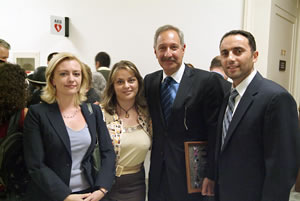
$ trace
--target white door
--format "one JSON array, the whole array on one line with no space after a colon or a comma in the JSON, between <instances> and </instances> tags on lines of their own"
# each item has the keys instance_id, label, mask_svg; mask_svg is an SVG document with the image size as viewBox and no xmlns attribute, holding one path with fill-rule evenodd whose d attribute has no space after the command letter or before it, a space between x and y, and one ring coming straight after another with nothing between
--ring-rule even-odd
<instances>
[{"instance_id":1,"label":"white door","mask_svg":"<svg viewBox=\"0 0 300 201\"><path fill-rule=\"evenodd\" d=\"M267 78L272 80L276 82L285 88L290 92L293 93L295 73L296 49L297 27L297 19L298 11L297 6L298 0L272 0L271 11L270 30L269 45L268 65L267 74Z\"/></svg>"}]
</instances>

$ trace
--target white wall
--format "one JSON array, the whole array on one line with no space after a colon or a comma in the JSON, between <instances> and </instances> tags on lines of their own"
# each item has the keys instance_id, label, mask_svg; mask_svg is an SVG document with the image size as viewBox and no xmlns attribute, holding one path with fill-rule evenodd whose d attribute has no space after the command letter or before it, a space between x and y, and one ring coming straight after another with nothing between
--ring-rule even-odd
<instances>
[{"instance_id":1,"label":"white wall","mask_svg":"<svg viewBox=\"0 0 300 201\"><path fill-rule=\"evenodd\" d=\"M258 60L255 65L255 68L265 77L267 76L268 64L268 60L269 54L268 56L269 44L270 27L271 5L271 0L245 0L245 12L244 25L243 29L244 29L250 32L254 35L256 41L257 49L259 53Z\"/></svg>"},{"instance_id":2,"label":"white wall","mask_svg":"<svg viewBox=\"0 0 300 201\"><path fill-rule=\"evenodd\" d=\"M2 0L1 5L0 20L0 37L8 41L12 45L10 61L14 52L40 52L40 65L45 65L47 55L54 51L68 51L77 55L81 60L89 65L94 69L94 57L98 51L106 51L112 56L112 64L122 59L130 60L136 64L143 75L160 68L153 52L153 36L156 29L160 26L166 24L172 24L179 27L184 33L187 46L185 57L185 62L191 63L195 66L207 70L211 60L215 55L219 54L218 49L219 41L222 35L229 30L242 28L243 18L243 0L212 0L208 1L194 0L112 0L108 1L100 0L27 0L12 0L6 1ZM50 15L70 17L70 38L50 34Z\"/></svg>"}]
</instances>

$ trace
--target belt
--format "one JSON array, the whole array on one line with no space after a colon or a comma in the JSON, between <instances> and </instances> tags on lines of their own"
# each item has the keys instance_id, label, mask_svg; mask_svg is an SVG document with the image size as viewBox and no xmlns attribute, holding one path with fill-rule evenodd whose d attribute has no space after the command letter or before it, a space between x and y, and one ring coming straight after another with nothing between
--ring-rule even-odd
<instances>
[{"instance_id":1,"label":"belt","mask_svg":"<svg viewBox=\"0 0 300 201\"><path fill-rule=\"evenodd\" d=\"M140 164L139 164L135 166L129 167L118 165L117 164L116 171L116 176L119 177L122 175L131 174L132 174L136 173L140 171L143 163L142 163Z\"/></svg>"}]
</instances>

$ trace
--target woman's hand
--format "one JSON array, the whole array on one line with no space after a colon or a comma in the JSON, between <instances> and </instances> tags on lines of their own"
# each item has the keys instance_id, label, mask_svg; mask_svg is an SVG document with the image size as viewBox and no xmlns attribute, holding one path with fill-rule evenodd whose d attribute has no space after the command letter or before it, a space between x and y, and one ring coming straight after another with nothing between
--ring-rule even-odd
<instances>
[{"instance_id":1,"label":"woman's hand","mask_svg":"<svg viewBox=\"0 0 300 201\"><path fill-rule=\"evenodd\" d=\"M102 191L98 190L95 191L86 198L85 197L84 201L98 201L102 199L105 195Z\"/></svg>"},{"instance_id":2,"label":"woman's hand","mask_svg":"<svg viewBox=\"0 0 300 201\"><path fill-rule=\"evenodd\" d=\"M91 195L91 193L87 193L85 194L71 194L64 199L64 201L84 201L85 199L86 198Z\"/></svg>"}]
</instances>

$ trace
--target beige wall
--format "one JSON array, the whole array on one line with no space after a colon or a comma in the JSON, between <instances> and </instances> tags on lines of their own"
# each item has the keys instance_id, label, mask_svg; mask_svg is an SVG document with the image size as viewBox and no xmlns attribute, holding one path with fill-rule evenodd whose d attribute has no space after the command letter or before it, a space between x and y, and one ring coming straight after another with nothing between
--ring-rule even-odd
<instances>
[{"instance_id":1,"label":"beige wall","mask_svg":"<svg viewBox=\"0 0 300 201\"><path fill-rule=\"evenodd\" d=\"M266 0L262 1L258 0L245 0L244 29L253 33L256 38L258 49L260 53L258 61L255 66L264 76L280 84L288 90L294 97L299 104L300 98L300 83L298 78L300 77L300 62L299 57L300 53L299 32L300 32L299 23L300 15L299 0ZM283 72L279 72L279 60L285 60L287 63L287 70ZM286 52L282 55L282 50Z\"/></svg>"}]
</instances>

